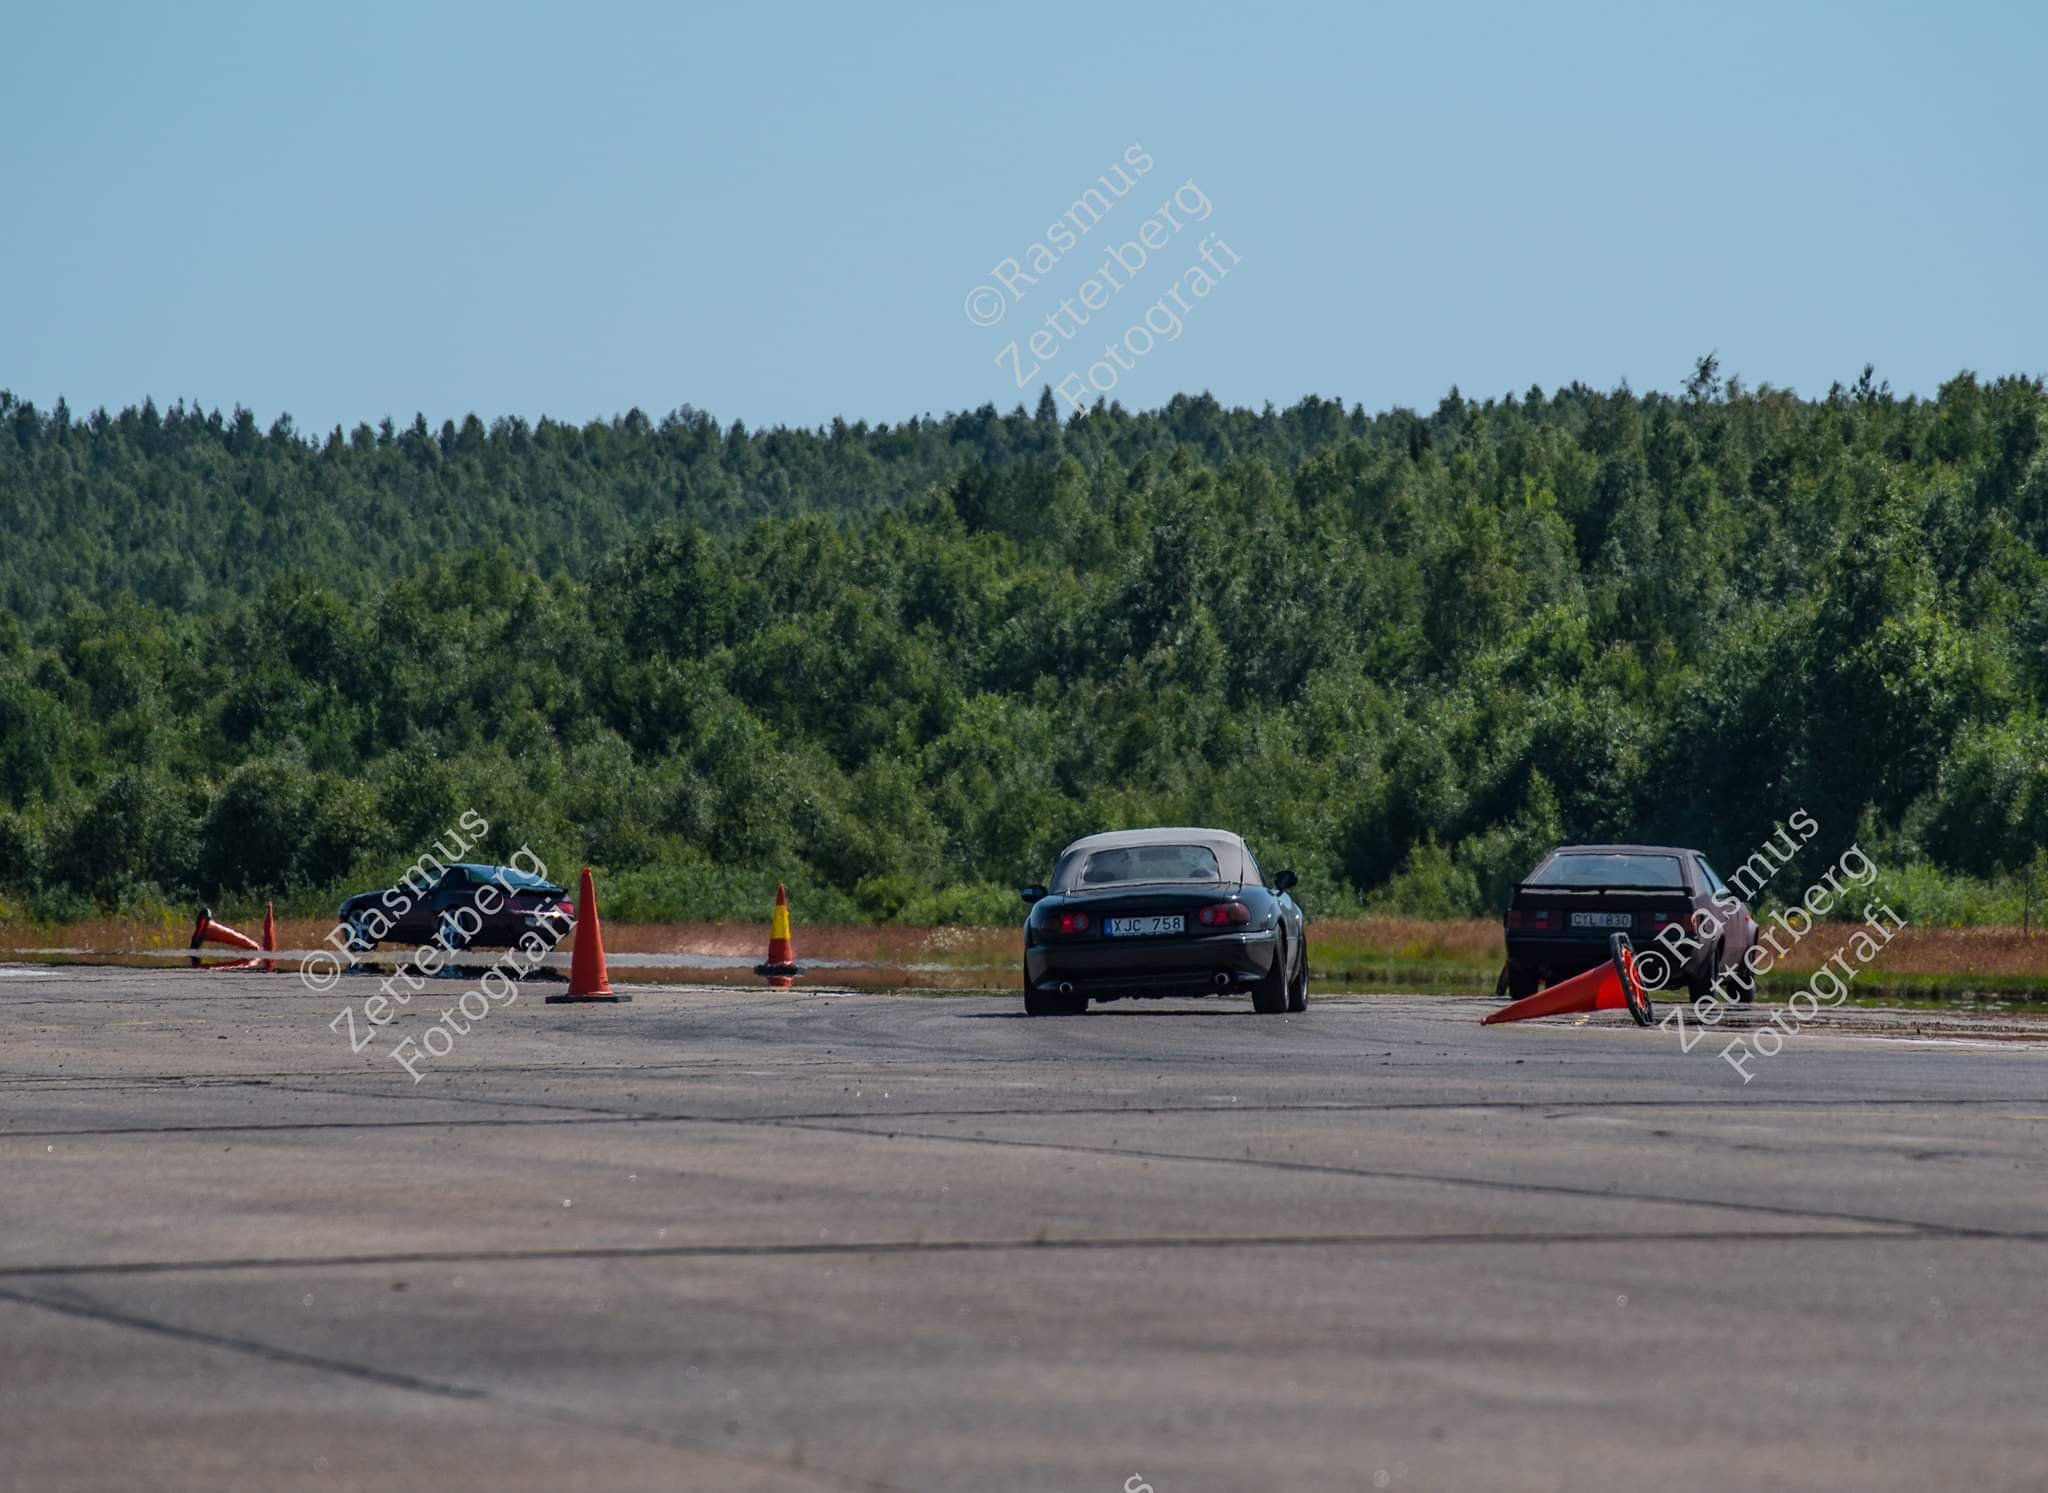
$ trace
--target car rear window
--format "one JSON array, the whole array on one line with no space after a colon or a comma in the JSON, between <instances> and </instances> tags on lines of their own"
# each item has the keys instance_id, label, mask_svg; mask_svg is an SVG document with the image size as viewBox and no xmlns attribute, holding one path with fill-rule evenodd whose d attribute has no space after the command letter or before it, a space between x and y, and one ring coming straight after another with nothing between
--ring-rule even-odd
<instances>
[{"instance_id":1,"label":"car rear window","mask_svg":"<svg viewBox=\"0 0 2048 1493\"><path fill-rule=\"evenodd\" d=\"M512 893L533 892L547 894L558 894L564 892L564 888L535 875L510 867L498 867L492 877Z\"/></svg>"},{"instance_id":2,"label":"car rear window","mask_svg":"<svg viewBox=\"0 0 2048 1493\"><path fill-rule=\"evenodd\" d=\"M1634 853L1569 852L1557 855L1540 868L1526 884L1562 887L1641 887L1676 890L1684 890L1680 861L1676 856Z\"/></svg>"},{"instance_id":3,"label":"car rear window","mask_svg":"<svg viewBox=\"0 0 2048 1493\"><path fill-rule=\"evenodd\" d=\"M1074 877L1075 886L1089 887L1138 882L1217 882L1221 877L1215 852L1202 845L1159 844L1099 849L1088 854Z\"/></svg>"}]
</instances>

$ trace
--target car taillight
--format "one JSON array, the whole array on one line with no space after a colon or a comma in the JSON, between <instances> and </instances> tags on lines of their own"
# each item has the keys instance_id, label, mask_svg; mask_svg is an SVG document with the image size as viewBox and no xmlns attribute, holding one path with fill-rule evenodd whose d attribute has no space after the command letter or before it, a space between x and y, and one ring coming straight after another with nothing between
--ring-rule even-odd
<instances>
[{"instance_id":1,"label":"car taillight","mask_svg":"<svg viewBox=\"0 0 2048 1493\"><path fill-rule=\"evenodd\" d=\"M1510 931L1551 931L1556 927L1555 914L1551 909L1537 910L1509 910L1506 925Z\"/></svg>"},{"instance_id":2,"label":"car taillight","mask_svg":"<svg viewBox=\"0 0 2048 1493\"><path fill-rule=\"evenodd\" d=\"M1247 905L1241 902L1226 902L1201 907L1196 914L1198 922L1207 926L1222 926L1247 924L1250 920L1250 911Z\"/></svg>"},{"instance_id":3,"label":"car taillight","mask_svg":"<svg viewBox=\"0 0 2048 1493\"><path fill-rule=\"evenodd\" d=\"M1062 934L1073 934L1085 932L1091 927L1091 916L1084 912L1062 912L1059 916L1057 931Z\"/></svg>"},{"instance_id":4,"label":"car taillight","mask_svg":"<svg viewBox=\"0 0 2048 1493\"><path fill-rule=\"evenodd\" d=\"M1648 924L1652 931L1665 927L1675 925L1683 926L1688 932L1697 932L1699 924L1699 915L1697 911L1678 913L1666 911L1651 911L1646 915Z\"/></svg>"},{"instance_id":5,"label":"car taillight","mask_svg":"<svg viewBox=\"0 0 2048 1493\"><path fill-rule=\"evenodd\" d=\"M575 907L573 903L565 898L558 904L557 912L563 916L574 917L575 913Z\"/></svg>"}]
</instances>

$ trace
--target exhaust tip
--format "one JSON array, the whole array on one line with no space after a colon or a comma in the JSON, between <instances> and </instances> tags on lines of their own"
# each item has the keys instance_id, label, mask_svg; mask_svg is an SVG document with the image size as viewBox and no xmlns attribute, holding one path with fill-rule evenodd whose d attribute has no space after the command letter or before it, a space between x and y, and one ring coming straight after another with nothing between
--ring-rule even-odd
<instances>
[{"instance_id":1,"label":"exhaust tip","mask_svg":"<svg viewBox=\"0 0 2048 1493\"><path fill-rule=\"evenodd\" d=\"M1225 989L1231 984L1231 978L1228 973L1219 971L1214 978L1215 985L1219 989Z\"/></svg>"},{"instance_id":2,"label":"exhaust tip","mask_svg":"<svg viewBox=\"0 0 2048 1493\"><path fill-rule=\"evenodd\" d=\"M1057 987L1057 993L1062 996L1067 996L1073 994L1074 988L1071 982L1061 982Z\"/></svg>"}]
</instances>

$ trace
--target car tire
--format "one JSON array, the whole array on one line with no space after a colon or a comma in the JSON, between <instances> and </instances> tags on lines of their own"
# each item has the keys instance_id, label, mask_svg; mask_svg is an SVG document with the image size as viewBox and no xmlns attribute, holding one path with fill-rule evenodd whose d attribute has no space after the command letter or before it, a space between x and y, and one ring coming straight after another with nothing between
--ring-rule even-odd
<instances>
[{"instance_id":1,"label":"car tire","mask_svg":"<svg viewBox=\"0 0 2048 1493\"><path fill-rule=\"evenodd\" d=\"M350 954L364 954L372 952L376 949L378 941L368 935L364 920L359 916L351 916L343 925L346 931L346 948Z\"/></svg>"},{"instance_id":2,"label":"car tire","mask_svg":"<svg viewBox=\"0 0 2048 1493\"><path fill-rule=\"evenodd\" d=\"M1510 999L1519 1000L1535 994L1541 985L1537 971L1508 964L1507 969L1507 994Z\"/></svg>"},{"instance_id":3,"label":"car tire","mask_svg":"<svg viewBox=\"0 0 2048 1493\"><path fill-rule=\"evenodd\" d=\"M1709 955L1700 961L1696 969L1687 971L1684 978L1690 1000L1696 1002L1708 996L1723 972L1723 945L1717 941Z\"/></svg>"},{"instance_id":4,"label":"car tire","mask_svg":"<svg viewBox=\"0 0 2048 1493\"><path fill-rule=\"evenodd\" d=\"M1736 993L1736 1004L1747 1005L1754 1002L1757 986L1757 977L1747 950L1744 959L1739 961L1731 982ZM1756 945L1753 938L1751 948Z\"/></svg>"},{"instance_id":5,"label":"car tire","mask_svg":"<svg viewBox=\"0 0 2048 1493\"><path fill-rule=\"evenodd\" d=\"M1304 1013L1307 1009L1309 970L1305 938L1297 959L1297 972L1289 988L1288 1011L1292 1013Z\"/></svg>"},{"instance_id":6,"label":"car tire","mask_svg":"<svg viewBox=\"0 0 2048 1493\"><path fill-rule=\"evenodd\" d=\"M442 919L438 929L434 941L438 943L449 956L461 953L469 946L471 936L463 933L458 921L452 917Z\"/></svg>"},{"instance_id":7,"label":"car tire","mask_svg":"<svg viewBox=\"0 0 2048 1493\"><path fill-rule=\"evenodd\" d=\"M1282 934L1270 969L1253 983L1251 994L1255 1011L1260 1014L1286 1014L1289 1002L1287 948Z\"/></svg>"}]
</instances>

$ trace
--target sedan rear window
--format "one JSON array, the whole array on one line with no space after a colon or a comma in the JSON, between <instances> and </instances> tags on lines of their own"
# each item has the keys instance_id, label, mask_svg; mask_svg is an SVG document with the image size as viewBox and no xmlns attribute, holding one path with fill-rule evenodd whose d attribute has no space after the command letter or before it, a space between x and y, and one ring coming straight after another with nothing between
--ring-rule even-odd
<instances>
[{"instance_id":1,"label":"sedan rear window","mask_svg":"<svg viewBox=\"0 0 2048 1493\"><path fill-rule=\"evenodd\" d=\"M1088 887L1137 882L1215 882L1221 879L1216 855L1206 846L1161 844L1102 849L1090 853L1083 862L1075 879L1078 885Z\"/></svg>"},{"instance_id":2,"label":"sedan rear window","mask_svg":"<svg viewBox=\"0 0 2048 1493\"><path fill-rule=\"evenodd\" d=\"M1557 855L1538 870L1526 884L1561 887L1637 887L1684 890L1680 861L1674 856L1649 854L1573 852Z\"/></svg>"}]
</instances>

